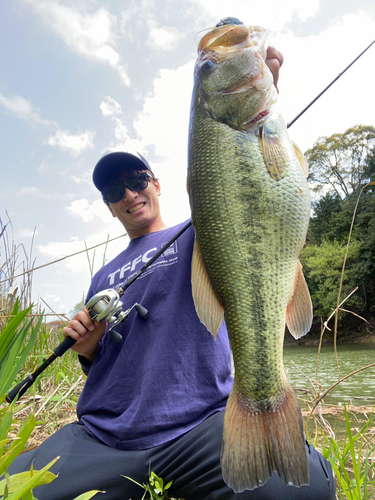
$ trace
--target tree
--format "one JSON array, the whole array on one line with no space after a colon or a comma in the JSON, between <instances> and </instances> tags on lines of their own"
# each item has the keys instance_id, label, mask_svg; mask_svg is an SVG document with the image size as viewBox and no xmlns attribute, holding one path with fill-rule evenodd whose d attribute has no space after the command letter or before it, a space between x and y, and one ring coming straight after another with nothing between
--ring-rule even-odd
<instances>
[{"instance_id":1,"label":"tree","mask_svg":"<svg viewBox=\"0 0 375 500\"><path fill-rule=\"evenodd\" d=\"M337 241L324 241L321 245L311 245L306 247L301 254L301 261L306 279L310 292L313 304L315 317L321 317L326 319L334 309L336 307L343 262L346 249L346 245ZM359 285L359 279L353 266L359 262L360 243L354 240L349 247L348 258L343 283L343 287L341 298L345 298L355 287ZM361 293L352 296L345 304L348 308L358 311L362 311L364 306L364 299Z\"/></svg>"},{"instance_id":2,"label":"tree","mask_svg":"<svg viewBox=\"0 0 375 500\"><path fill-rule=\"evenodd\" d=\"M327 137L320 137L316 142L313 147L305 153L310 169L310 173L308 179L314 183L313 189L317 192L327 191L335 194L341 198L345 198L357 188L362 186L370 180L371 170L367 160L375 145L375 130L374 126L357 125L350 128L345 132L341 134L337 133Z\"/></svg>"},{"instance_id":3,"label":"tree","mask_svg":"<svg viewBox=\"0 0 375 500\"><path fill-rule=\"evenodd\" d=\"M310 245L311 244L318 245L322 243L323 239L327 239L331 241L335 239L337 235L336 226L333 222L333 216L341 213L343 203L340 197L336 194L328 193L312 204L314 213L310 221L306 242ZM348 231L351 223L349 221Z\"/></svg>"}]
</instances>

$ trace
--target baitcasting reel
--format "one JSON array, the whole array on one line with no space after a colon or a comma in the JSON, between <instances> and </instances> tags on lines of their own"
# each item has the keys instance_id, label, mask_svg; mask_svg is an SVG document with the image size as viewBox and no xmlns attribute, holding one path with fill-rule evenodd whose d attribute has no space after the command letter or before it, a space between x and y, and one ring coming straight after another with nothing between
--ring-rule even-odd
<instances>
[{"instance_id":1,"label":"baitcasting reel","mask_svg":"<svg viewBox=\"0 0 375 500\"><path fill-rule=\"evenodd\" d=\"M125 311L123 310L123 306L120 300L121 295L119 291L115 289L109 289L99 292L90 299L86 305L90 318L99 322L105 320L112 324L108 332L114 342L119 344L122 340L122 336L113 329L121 322L126 320L131 311L135 308L142 319L147 319L149 312L141 304L136 303L130 308Z\"/></svg>"}]
</instances>

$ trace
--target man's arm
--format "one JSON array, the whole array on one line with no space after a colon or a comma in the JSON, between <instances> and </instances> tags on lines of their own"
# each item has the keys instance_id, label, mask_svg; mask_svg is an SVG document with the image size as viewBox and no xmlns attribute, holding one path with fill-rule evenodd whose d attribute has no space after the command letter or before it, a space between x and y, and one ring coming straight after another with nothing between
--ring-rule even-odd
<instances>
[{"instance_id":1,"label":"man's arm","mask_svg":"<svg viewBox=\"0 0 375 500\"><path fill-rule=\"evenodd\" d=\"M105 321L101 322L93 321L90 317L86 308L83 309L83 310L74 315L62 332L65 337L69 336L78 341L72 346L72 350L73 350L91 362L95 360L99 350L99 343L105 332L107 324Z\"/></svg>"}]
</instances>

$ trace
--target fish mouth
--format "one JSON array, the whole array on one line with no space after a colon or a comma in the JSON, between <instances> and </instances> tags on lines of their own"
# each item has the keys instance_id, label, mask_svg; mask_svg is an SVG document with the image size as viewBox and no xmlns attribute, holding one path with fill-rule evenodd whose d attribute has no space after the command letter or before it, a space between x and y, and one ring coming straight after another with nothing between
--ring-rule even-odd
<instances>
[{"instance_id":1,"label":"fish mouth","mask_svg":"<svg viewBox=\"0 0 375 500\"><path fill-rule=\"evenodd\" d=\"M216 65L228 58L236 57L242 51L249 51L249 67L237 81L233 81L231 85L224 89L219 90L218 93L227 96L243 93L246 102L256 94L264 96L254 109L248 107L250 113L235 127L241 130L248 130L266 120L271 111L271 107L277 100L277 94L274 88L272 75L266 64L267 51L269 40L268 32L260 26L248 26L241 24L227 24L215 28L203 36L198 45L198 58L200 66L207 65L206 61L212 60ZM256 98L253 102L257 102Z\"/></svg>"},{"instance_id":2,"label":"fish mouth","mask_svg":"<svg viewBox=\"0 0 375 500\"><path fill-rule=\"evenodd\" d=\"M266 31L265 29L259 26L231 25L225 25L214 29L203 36L198 45L198 53L208 50L214 51L218 53L223 53L227 54L233 52L252 46L260 46L265 45Z\"/></svg>"},{"instance_id":3,"label":"fish mouth","mask_svg":"<svg viewBox=\"0 0 375 500\"><path fill-rule=\"evenodd\" d=\"M269 109L268 109L261 112L253 119L249 122L247 123L251 124L254 124L266 117L268 116L270 112Z\"/></svg>"},{"instance_id":4,"label":"fish mouth","mask_svg":"<svg viewBox=\"0 0 375 500\"><path fill-rule=\"evenodd\" d=\"M143 208L146 204L145 202L141 202L131 207L126 211L131 214L132 214L137 212Z\"/></svg>"},{"instance_id":5,"label":"fish mouth","mask_svg":"<svg viewBox=\"0 0 375 500\"><path fill-rule=\"evenodd\" d=\"M235 85L226 89L224 94L233 94L248 90L250 87L261 88L264 77L266 53L268 45L268 34L264 28L257 26L233 25L225 25L214 29L202 37L198 47L198 58L204 63L206 59L212 58L217 61L233 56L238 52L248 49L252 49L255 63L252 65L257 67L257 72L252 72L249 67L249 73L244 75Z\"/></svg>"}]
</instances>

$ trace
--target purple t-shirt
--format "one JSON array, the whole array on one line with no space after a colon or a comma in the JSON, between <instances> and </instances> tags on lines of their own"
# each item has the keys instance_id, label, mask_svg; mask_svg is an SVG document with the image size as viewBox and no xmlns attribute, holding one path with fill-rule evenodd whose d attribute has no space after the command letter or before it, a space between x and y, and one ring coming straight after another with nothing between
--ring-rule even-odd
<instances>
[{"instance_id":1,"label":"purple t-shirt","mask_svg":"<svg viewBox=\"0 0 375 500\"><path fill-rule=\"evenodd\" d=\"M123 337L123 341L116 345L106 332L101 342L99 354L89 369L88 376L77 406L78 417L101 441L114 448L130 450L148 449L176 438L194 427L217 410L224 410L232 385L230 349L225 324L221 324L216 341L200 321L196 313L191 290L191 262L194 239L194 230L190 228L126 290L121 299L124 311L137 302L149 310L149 316L145 321L133 310L127 319L115 328ZM180 225L131 240L128 247L94 276L88 295L88 299L101 290L114 287L128 280L167 242L182 228Z\"/></svg>"}]
</instances>

